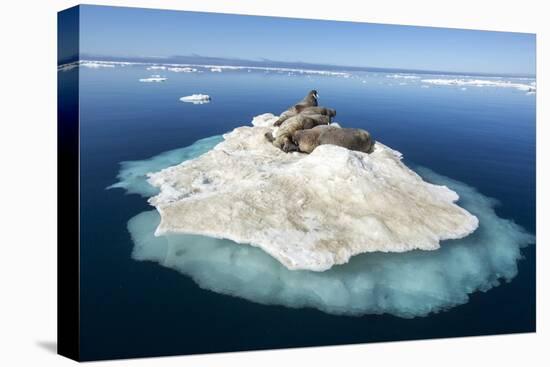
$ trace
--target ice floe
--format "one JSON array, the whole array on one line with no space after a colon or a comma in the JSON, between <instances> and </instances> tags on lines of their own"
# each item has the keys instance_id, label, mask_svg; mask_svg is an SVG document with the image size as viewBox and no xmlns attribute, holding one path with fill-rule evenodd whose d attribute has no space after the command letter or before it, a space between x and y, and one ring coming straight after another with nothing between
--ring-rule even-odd
<instances>
[{"instance_id":1,"label":"ice floe","mask_svg":"<svg viewBox=\"0 0 550 367\"><path fill-rule=\"evenodd\" d=\"M196 68L186 67L170 67L166 69L169 71L180 73L192 73L197 72L197 70Z\"/></svg>"},{"instance_id":2,"label":"ice floe","mask_svg":"<svg viewBox=\"0 0 550 367\"><path fill-rule=\"evenodd\" d=\"M257 70L269 72L296 73L311 75L337 76L340 77L351 77L350 73L346 72L326 70L291 68L284 67L254 66L224 65L202 64L189 64L165 63L133 62L113 61L91 60L82 60L75 62L57 66L59 71L65 71L75 67L82 66L90 68L112 68L116 66L123 66L138 65L145 66L147 70L166 70L181 73L187 73L202 72L197 68L208 69L212 72L220 72L224 70L235 70L233 71L245 70L249 72L253 70Z\"/></svg>"},{"instance_id":3,"label":"ice floe","mask_svg":"<svg viewBox=\"0 0 550 367\"><path fill-rule=\"evenodd\" d=\"M58 67L58 71L67 71L75 68L80 66L93 69L106 68L113 68L117 66L124 66L137 65L141 63L126 62L116 61L110 61L88 60L82 60L60 65Z\"/></svg>"},{"instance_id":4,"label":"ice floe","mask_svg":"<svg viewBox=\"0 0 550 367\"><path fill-rule=\"evenodd\" d=\"M402 74L393 74L389 75L386 75L387 78L398 79L420 79L420 77L419 76Z\"/></svg>"},{"instance_id":5,"label":"ice floe","mask_svg":"<svg viewBox=\"0 0 550 367\"><path fill-rule=\"evenodd\" d=\"M110 63L91 62L83 62L79 64L81 65L79 66L90 68L114 68L115 66L114 64Z\"/></svg>"},{"instance_id":6,"label":"ice floe","mask_svg":"<svg viewBox=\"0 0 550 367\"><path fill-rule=\"evenodd\" d=\"M132 258L138 261L152 261L191 277L201 288L267 305L280 305L293 308L314 308L328 313L354 316L386 313L407 318L426 315L468 302L469 295L477 291L485 292L505 281L513 279L517 273L517 264L521 257L521 248L535 241L533 236L511 221L498 217L494 209L496 201L481 194L475 188L417 166L416 170L427 182L448 187L460 196L460 204L479 219L479 228L471 235L461 239L446 241L437 251L413 251L401 253L370 253L354 256L347 264L334 267L324 272L291 271L260 249L227 240L195 235L173 234L155 236L155 232L160 223L160 216L156 210L142 212L128 221L128 229L134 244ZM112 186L145 197L157 195L159 190L147 183L147 174L196 158L210 150L224 140L221 135L200 140L189 146L162 153L149 159L122 163L117 183ZM258 121L271 118L266 115Z\"/></svg>"},{"instance_id":7,"label":"ice floe","mask_svg":"<svg viewBox=\"0 0 550 367\"><path fill-rule=\"evenodd\" d=\"M193 160L150 174L149 183L160 189L160 193L148 201L159 210L162 220L155 234L181 233L200 234L258 246L290 269L327 270L334 265L346 263L352 256L366 252L403 252L417 249L434 250L439 248L441 240L461 238L477 229L478 219L454 203L459 195L445 187L433 185L424 181L401 162L401 154L378 142L372 154L362 153L331 145L321 145L309 155L298 153L286 154L266 141L264 134L270 130L269 122L273 121L273 115L265 114L253 120L255 124L264 126L240 127L223 136L225 140L210 151Z\"/></svg>"},{"instance_id":8,"label":"ice floe","mask_svg":"<svg viewBox=\"0 0 550 367\"><path fill-rule=\"evenodd\" d=\"M496 80L474 79L443 79L440 78L436 79L422 79L421 82L433 85L448 86L456 86L465 87L469 86L474 87L491 87L510 88L514 88L523 91L535 93L536 91L536 83L534 82L528 84L524 83L517 83L510 81L502 80L494 79Z\"/></svg>"},{"instance_id":9,"label":"ice floe","mask_svg":"<svg viewBox=\"0 0 550 367\"><path fill-rule=\"evenodd\" d=\"M201 94L193 94L193 95L181 97L179 101L186 102L196 104L203 104L208 103L211 101L211 97L209 95Z\"/></svg>"},{"instance_id":10,"label":"ice floe","mask_svg":"<svg viewBox=\"0 0 550 367\"><path fill-rule=\"evenodd\" d=\"M145 69L149 70L166 70L166 66L152 65L154 66L150 66Z\"/></svg>"},{"instance_id":11,"label":"ice floe","mask_svg":"<svg viewBox=\"0 0 550 367\"><path fill-rule=\"evenodd\" d=\"M166 77L162 77L159 75L152 75L151 77L139 79L140 82L163 82L167 80L167 78Z\"/></svg>"}]
</instances>

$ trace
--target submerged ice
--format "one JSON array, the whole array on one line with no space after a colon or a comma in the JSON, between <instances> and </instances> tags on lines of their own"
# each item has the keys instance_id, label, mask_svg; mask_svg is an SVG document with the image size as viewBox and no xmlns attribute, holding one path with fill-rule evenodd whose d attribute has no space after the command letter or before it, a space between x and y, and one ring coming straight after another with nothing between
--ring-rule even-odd
<instances>
[{"instance_id":1,"label":"submerged ice","mask_svg":"<svg viewBox=\"0 0 550 367\"><path fill-rule=\"evenodd\" d=\"M324 272L291 271L260 249L226 240L194 235L174 234L155 236L155 231L160 222L159 214L154 210L138 214L127 223L134 244L132 256L137 261L153 261L191 277L201 288L267 305L279 305L296 308L309 307L333 314L354 315L387 313L402 317L422 316L468 302L469 294L478 291L487 291L501 282L510 280L517 274L517 263L521 257L520 248L534 242L534 237L510 220L499 218L494 209L496 201L483 195L468 185L439 175L425 168L417 168L417 172L427 181L449 187L460 195L459 204L479 219L479 228L472 234L462 239L446 241L437 251L413 251L402 253L370 253L354 256L347 264L334 267ZM220 136L200 140L188 147L167 152L143 161L124 162L118 177L120 181L111 187L124 188L127 192L149 197L157 194L158 190L147 183L147 174L198 156L211 149L224 139Z\"/></svg>"}]
</instances>

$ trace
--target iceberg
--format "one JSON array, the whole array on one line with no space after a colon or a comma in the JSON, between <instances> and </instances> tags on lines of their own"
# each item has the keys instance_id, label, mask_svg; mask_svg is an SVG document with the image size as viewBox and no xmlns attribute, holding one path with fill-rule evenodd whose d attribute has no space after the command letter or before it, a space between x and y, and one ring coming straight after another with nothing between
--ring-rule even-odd
<instances>
[{"instance_id":1,"label":"iceberg","mask_svg":"<svg viewBox=\"0 0 550 367\"><path fill-rule=\"evenodd\" d=\"M128 229L134 244L131 257L137 261L151 261L190 277L200 288L266 305L279 305L294 308L313 308L330 314L354 316L384 313L406 318L418 317L445 310L467 302L471 293L486 292L504 282L510 281L517 275L517 264L521 257L521 248L534 242L535 237L511 221L498 217L494 209L498 202L483 195L474 188L455 180L440 175L426 168L414 168L425 181L448 187L460 195L460 204L479 219L479 228L472 234L462 239L445 241L438 251L412 251L400 253L366 253L352 257L349 263L322 272L306 271L291 271L261 249L227 240L188 234L170 234L154 236L161 217L156 210L142 212L129 220ZM109 188L123 188L126 192L146 197L157 195L160 190L147 183L147 173L159 171L184 161L191 161L211 150L225 140L221 135L200 140L189 146L162 153L149 159L122 163L117 182Z\"/></svg>"},{"instance_id":2,"label":"iceberg","mask_svg":"<svg viewBox=\"0 0 550 367\"><path fill-rule=\"evenodd\" d=\"M196 104L203 104L208 103L212 100L211 99L209 95L199 94L193 94L193 95L182 97L181 96L180 101L185 102Z\"/></svg>"},{"instance_id":3,"label":"iceberg","mask_svg":"<svg viewBox=\"0 0 550 367\"><path fill-rule=\"evenodd\" d=\"M367 154L332 145L321 145L308 155L301 153L285 153L268 142L264 136L271 128L275 115L265 114L253 119L256 126L242 126L224 135L224 141L199 157L148 175L150 184L161 191L148 200L160 213L161 221L155 232L157 236L179 233L204 235L259 247L291 270L325 271L335 265L347 263L351 257L366 252L404 252L414 250L437 250L442 240L462 238L473 232L478 227L478 219L455 203L460 197L447 187L428 183L401 162L401 154L379 142L375 144L373 153Z\"/></svg>"}]
</instances>

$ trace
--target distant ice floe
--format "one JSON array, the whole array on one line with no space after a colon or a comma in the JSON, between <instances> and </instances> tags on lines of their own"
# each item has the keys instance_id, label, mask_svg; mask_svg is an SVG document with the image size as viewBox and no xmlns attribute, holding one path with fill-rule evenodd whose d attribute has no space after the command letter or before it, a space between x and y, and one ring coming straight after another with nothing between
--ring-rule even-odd
<instances>
[{"instance_id":1,"label":"distant ice floe","mask_svg":"<svg viewBox=\"0 0 550 367\"><path fill-rule=\"evenodd\" d=\"M83 62L85 63L81 63L80 66L90 68L114 68L115 66L114 64L108 63L90 62Z\"/></svg>"},{"instance_id":2,"label":"distant ice floe","mask_svg":"<svg viewBox=\"0 0 550 367\"><path fill-rule=\"evenodd\" d=\"M159 75L152 75L152 76L148 78L144 78L138 80L141 82L164 82L168 79L166 77L162 77Z\"/></svg>"},{"instance_id":3,"label":"distant ice floe","mask_svg":"<svg viewBox=\"0 0 550 367\"><path fill-rule=\"evenodd\" d=\"M193 95L182 97L181 96L180 101L189 103L198 104L205 104L210 102L212 98L208 95L202 94L193 94Z\"/></svg>"},{"instance_id":4,"label":"distant ice floe","mask_svg":"<svg viewBox=\"0 0 550 367\"><path fill-rule=\"evenodd\" d=\"M136 63L127 62L109 61L89 61L84 60L80 61L80 66L91 68L113 68L116 66L128 66L136 64Z\"/></svg>"},{"instance_id":5,"label":"distant ice floe","mask_svg":"<svg viewBox=\"0 0 550 367\"><path fill-rule=\"evenodd\" d=\"M387 78L400 79L420 79L420 77L419 76L402 74L393 74L389 75L386 75Z\"/></svg>"},{"instance_id":6,"label":"distant ice floe","mask_svg":"<svg viewBox=\"0 0 550 367\"><path fill-rule=\"evenodd\" d=\"M197 72L197 70L196 68L186 67L170 67L166 69L169 71L180 73L192 73Z\"/></svg>"},{"instance_id":7,"label":"distant ice floe","mask_svg":"<svg viewBox=\"0 0 550 367\"><path fill-rule=\"evenodd\" d=\"M456 86L465 87L469 86L474 87L489 87L510 88L514 88L521 91L524 91L530 94L536 93L536 81L528 84L522 83L517 83L509 81L494 79L496 80L474 79L422 79L421 82L433 85L446 86Z\"/></svg>"},{"instance_id":8,"label":"distant ice floe","mask_svg":"<svg viewBox=\"0 0 550 367\"><path fill-rule=\"evenodd\" d=\"M152 65L154 66L147 67L147 70L166 70L166 66Z\"/></svg>"},{"instance_id":9,"label":"distant ice floe","mask_svg":"<svg viewBox=\"0 0 550 367\"><path fill-rule=\"evenodd\" d=\"M74 62L70 63L61 65L58 66L58 71L68 71L75 68L80 66L93 69L106 68L113 68L117 66L123 66L137 65L141 63L126 62L114 61L108 61L86 60L81 60Z\"/></svg>"},{"instance_id":10,"label":"distant ice floe","mask_svg":"<svg viewBox=\"0 0 550 367\"><path fill-rule=\"evenodd\" d=\"M446 241L439 250L431 251L414 251L402 253L370 253L353 257L348 264L334 267L325 272L291 271L261 249L227 240L197 235L175 234L155 236L155 231L160 223L160 216L156 210L142 212L129 220L128 229L134 245L131 257L137 261L151 261L190 277L199 287L218 293L241 298L264 305L279 305L294 308L314 308L330 314L357 316L368 314L389 314L406 318L418 317L445 310L468 302L470 295L476 292L486 292L502 283L512 280L518 273L517 263L522 259L521 248L535 242L535 237L510 220L500 218L495 211L497 201L485 196L472 187L423 168L415 168L423 179L437 185L443 185L456 192L460 197L461 205L479 219L479 228L471 235L461 239ZM200 140L189 146L162 153L149 159L122 163L117 183L111 186L148 198L158 194L159 190L147 183L147 173L161 170L201 156L224 140L221 135ZM271 120L274 115L258 116L258 122Z\"/></svg>"},{"instance_id":11,"label":"distant ice floe","mask_svg":"<svg viewBox=\"0 0 550 367\"><path fill-rule=\"evenodd\" d=\"M215 65L202 65L203 67L210 68L214 68L222 70L246 70L249 72L252 70L256 70L263 71L267 73L271 72L280 73L287 73L298 74L330 76L347 77L351 76L351 74L344 72L333 71L325 70L301 69L296 68L274 67L266 67L244 66ZM195 66L201 66L200 64Z\"/></svg>"},{"instance_id":12,"label":"distant ice floe","mask_svg":"<svg viewBox=\"0 0 550 367\"><path fill-rule=\"evenodd\" d=\"M146 66L146 70L165 70L182 73L186 73L203 72L200 69L210 70L212 72L221 72L225 70L230 70L237 71L241 70L249 72L255 70L268 72L289 73L293 73L309 75L330 76L349 78L351 74L347 72L339 71L321 70L278 67L249 66L229 65L195 64L176 64L172 63L162 64L158 63L136 62L104 61L98 60L80 60L80 61L57 66L59 71L67 71L79 66L98 69L101 68L112 68L118 66L124 66L137 65Z\"/></svg>"}]
</instances>

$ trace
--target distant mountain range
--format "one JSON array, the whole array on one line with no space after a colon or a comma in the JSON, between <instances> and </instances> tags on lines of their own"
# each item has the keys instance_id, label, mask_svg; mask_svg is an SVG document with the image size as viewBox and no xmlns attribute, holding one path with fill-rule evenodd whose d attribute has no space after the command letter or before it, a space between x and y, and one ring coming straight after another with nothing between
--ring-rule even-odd
<instances>
[{"instance_id":1,"label":"distant mountain range","mask_svg":"<svg viewBox=\"0 0 550 367\"><path fill-rule=\"evenodd\" d=\"M197 55L178 55L167 57L152 57L148 56L138 57L126 57L88 54L83 53L80 56L76 55L58 61L59 65L65 64L81 60L114 61L167 64L185 64L238 66L265 67L319 70L344 71L358 71L391 72L425 74L471 75L482 76L531 77L535 77L534 75L524 74L503 74L485 73L465 71L461 72L456 72L441 70L426 70L376 67L348 66L299 62L293 62L279 61L267 59L255 60L251 60L232 58L213 57Z\"/></svg>"}]
</instances>

